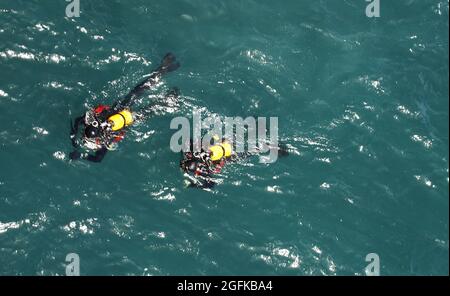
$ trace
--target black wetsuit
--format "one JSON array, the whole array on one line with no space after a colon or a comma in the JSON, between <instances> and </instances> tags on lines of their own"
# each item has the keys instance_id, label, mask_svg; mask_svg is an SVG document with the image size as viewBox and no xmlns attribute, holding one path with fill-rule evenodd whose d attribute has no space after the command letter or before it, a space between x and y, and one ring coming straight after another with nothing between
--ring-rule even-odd
<instances>
[{"instance_id":1,"label":"black wetsuit","mask_svg":"<svg viewBox=\"0 0 450 296\"><path fill-rule=\"evenodd\" d=\"M131 108L139 97L147 90L155 86L164 74L174 71L180 67L174 55L169 53L164 58L161 64L151 75L136 86L124 99L117 102L111 107L107 107L102 110L98 114L94 113L96 120L99 124L106 122L109 117L122 111L122 110ZM92 162L101 162L107 153L108 151L108 146L114 142L120 135L121 133L103 130L101 127L97 127L100 132L99 138L101 140L93 155L89 154L83 158ZM75 160L80 158L81 154L78 150L80 145L77 142L77 136L79 131L79 127L84 125L85 130L87 127L85 118L89 112L84 115L76 118L74 124L71 124L71 134L72 144L75 149L70 155L70 159ZM150 106L141 110L140 115L143 117L148 116L152 111L151 105ZM168 93L168 96L178 96L178 90L174 89Z\"/></svg>"},{"instance_id":2,"label":"black wetsuit","mask_svg":"<svg viewBox=\"0 0 450 296\"><path fill-rule=\"evenodd\" d=\"M180 167L182 171L190 176L191 180L189 187L204 189L211 189L217 184L214 180L214 175L218 174L223 167L228 163L241 161L257 154L254 153L246 152L233 154L232 156L218 161L213 162L206 156L207 152L202 149L200 153L184 152L182 154L182 159L180 162ZM289 150L287 146L281 143L277 148L281 157L289 156ZM190 151L194 151L193 146L193 141L190 139ZM225 142L225 139L221 140Z\"/></svg>"},{"instance_id":3,"label":"black wetsuit","mask_svg":"<svg viewBox=\"0 0 450 296\"><path fill-rule=\"evenodd\" d=\"M209 156L209 153L203 149L198 153L190 152L182 152L182 158L180 162L180 167L182 171L190 176L191 180L189 187L199 188L204 189L212 189L216 184L214 179L214 175L218 174L223 167L228 162L235 160L235 156L221 159L220 161L212 161ZM194 146L192 138L189 143L190 151L194 151ZM227 139L222 139L223 142Z\"/></svg>"}]
</instances>

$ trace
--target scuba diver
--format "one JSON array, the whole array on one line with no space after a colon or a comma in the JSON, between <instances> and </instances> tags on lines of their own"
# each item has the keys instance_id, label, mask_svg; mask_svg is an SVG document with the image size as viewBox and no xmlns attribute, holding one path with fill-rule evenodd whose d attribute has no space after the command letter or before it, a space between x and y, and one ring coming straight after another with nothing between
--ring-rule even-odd
<instances>
[{"instance_id":1,"label":"scuba diver","mask_svg":"<svg viewBox=\"0 0 450 296\"><path fill-rule=\"evenodd\" d=\"M71 135L72 144L75 149L69 156L71 160L85 159L92 162L101 162L109 150L114 150L119 142L124 139L126 128L133 124L135 120L146 117L154 111L151 105L137 113L132 112L131 108L139 97L147 90L155 86L164 74L177 70L180 66L173 54L169 53L164 58L160 66L150 74L151 75L139 84L122 100L117 102L111 106L101 105L91 110L87 111L85 115L76 118L74 124L71 123ZM167 94L165 99L178 98L178 90L174 89ZM93 154L79 152L79 148L84 148L89 151L93 151ZM84 127L82 135L78 136L80 126Z\"/></svg>"},{"instance_id":2,"label":"scuba diver","mask_svg":"<svg viewBox=\"0 0 450 296\"><path fill-rule=\"evenodd\" d=\"M187 187L190 187L204 189L212 189L217 184L214 180L214 175L220 174L227 163L231 163L248 158L257 154L248 152L240 153L233 152L233 144L225 138L220 139L218 136L214 136L213 139L216 144L210 145L208 149L206 150L202 148L200 152L182 152L182 159L179 166L187 179L185 183ZM289 150L287 146L281 143L278 147L271 147L270 149L277 149L280 157L289 156ZM194 151L193 141L190 139L190 151Z\"/></svg>"}]
</instances>

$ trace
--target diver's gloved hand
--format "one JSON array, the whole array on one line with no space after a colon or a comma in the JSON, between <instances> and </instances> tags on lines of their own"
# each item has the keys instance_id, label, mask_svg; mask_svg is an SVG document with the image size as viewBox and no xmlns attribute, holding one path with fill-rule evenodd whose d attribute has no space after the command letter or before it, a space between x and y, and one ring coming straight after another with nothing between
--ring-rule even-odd
<instances>
[{"instance_id":1,"label":"diver's gloved hand","mask_svg":"<svg viewBox=\"0 0 450 296\"><path fill-rule=\"evenodd\" d=\"M81 158L81 153L77 151L74 151L69 154L69 158L72 160L77 160Z\"/></svg>"}]
</instances>

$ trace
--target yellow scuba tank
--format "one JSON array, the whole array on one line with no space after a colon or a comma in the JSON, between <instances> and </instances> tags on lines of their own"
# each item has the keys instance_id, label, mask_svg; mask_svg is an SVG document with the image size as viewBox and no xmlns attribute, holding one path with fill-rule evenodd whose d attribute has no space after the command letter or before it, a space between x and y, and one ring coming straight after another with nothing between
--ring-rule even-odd
<instances>
[{"instance_id":1,"label":"yellow scuba tank","mask_svg":"<svg viewBox=\"0 0 450 296\"><path fill-rule=\"evenodd\" d=\"M132 124L134 120L132 114L129 110L124 110L108 118L108 121L111 123L113 131L117 131L122 129Z\"/></svg>"},{"instance_id":2,"label":"yellow scuba tank","mask_svg":"<svg viewBox=\"0 0 450 296\"><path fill-rule=\"evenodd\" d=\"M223 143L210 147L209 150L211 154L211 156L210 156L212 161L218 161L222 159L222 158L226 158L231 157L232 153L232 146L228 141L224 141Z\"/></svg>"}]
</instances>

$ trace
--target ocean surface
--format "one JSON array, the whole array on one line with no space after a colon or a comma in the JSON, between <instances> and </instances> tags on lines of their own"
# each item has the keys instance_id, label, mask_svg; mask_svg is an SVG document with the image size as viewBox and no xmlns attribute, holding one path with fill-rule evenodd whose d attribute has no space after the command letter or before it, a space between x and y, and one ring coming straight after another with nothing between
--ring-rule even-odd
<instances>
[{"instance_id":1,"label":"ocean surface","mask_svg":"<svg viewBox=\"0 0 450 296\"><path fill-rule=\"evenodd\" d=\"M80 18L67 18L65 0L0 0L0 275L66 275L66 254L79 254L81 275L365 275L367 253L379 255L382 275L449 275L449 0L381 0L380 18L367 18L365 0L206 1L202 0L81 0ZM180 155L170 150L171 120L178 116L192 117L193 107L221 117L278 116L280 139L289 146L291 155L272 164L260 164L258 157L227 166L220 176L220 184L211 191L185 188L179 166ZM174 52L183 67L165 77L159 85L141 97L140 107L175 86L183 93L178 105L132 127L117 151L109 153L101 164L68 161L71 150L69 121L100 103L110 104L124 95L157 65L166 52Z\"/></svg>"}]
</instances>

